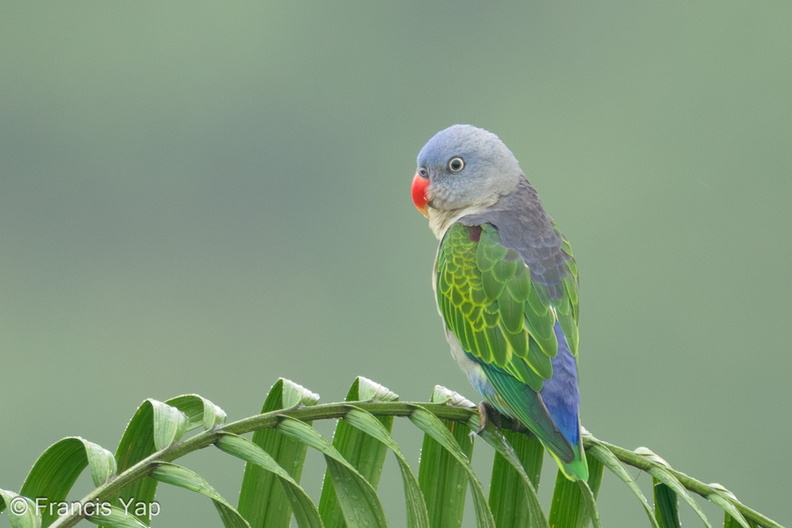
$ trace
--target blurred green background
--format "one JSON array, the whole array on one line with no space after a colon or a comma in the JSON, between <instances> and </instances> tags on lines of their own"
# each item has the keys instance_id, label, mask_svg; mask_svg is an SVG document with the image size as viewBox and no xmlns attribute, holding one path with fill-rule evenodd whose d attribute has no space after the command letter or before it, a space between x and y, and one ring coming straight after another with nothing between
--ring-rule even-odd
<instances>
[{"instance_id":1,"label":"blurred green background","mask_svg":"<svg viewBox=\"0 0 792 528\"><path fill-rule=\"evenodd\" d=\"M597 437L629 448L647 444L676 467L705 481L720 481L744 502L783 523L789 523L792 417L790 322L792 287L792 6L785 2L547 2L508 7L489 3L127 2L74 1L70 2L4 2L0 21L0 396L4 402L0 487L18 490L32 462L48 445L66 435L80 435L114 450L128 419L142 400L196 392L216 402L234 419L255 413L276 377L286 377L317 391L325 402L340 400L357 374L379 381L408 400L426 400L437 383L477 398L448 353L431 292L430 273L436 242L408 197L417 151L433 133L455 122L472 123L494 131L512 148L551 213L573 243L581 272L583 422ZM163 488L161 526L220 525L209 500ZM615 477L606 476L600 507L608 526L645 525L642 509ZM224 454L199 453L184 462L201 470L235 503L242 467L229 471ZM394 465L384 484L393 490L392 525L402 522L400 485ZM492 455L482 443L476 459L486 468ZM409 434L412 426L396 423L397 434Z\"/></svg>"}]
</instances>

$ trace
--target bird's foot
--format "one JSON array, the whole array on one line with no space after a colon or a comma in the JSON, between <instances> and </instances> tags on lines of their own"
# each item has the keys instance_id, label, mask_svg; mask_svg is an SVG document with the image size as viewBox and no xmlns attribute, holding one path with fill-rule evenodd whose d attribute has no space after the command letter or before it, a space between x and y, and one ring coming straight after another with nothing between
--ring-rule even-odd
<instances>
[{"instance_id":1,"label":"bird's foot","mask_svg":"<svg viewBox=\"0 0 792 528\"><path fill-rule=\"evenodd\" d=\"M526 434L530 436L534 436L527 427L518 420L512 418L502 413L486 401L482 401L477 406L480 417L480 425L476 433L480 434L490 422L498 429L504 429L515 432Z\"/></svg>"},{"instance_id":2,"label":"bird's foot","mask_svg":"<svg viewBox=\"0 0 792 528\"><path fill-rule=\"evenodd\" d=\"M479 434L485 429L489 422L492 422L497 428L501 428L502 414L495 408L486 401L481 401L477 406L480 417L480 426L476 432Z\"/></svg>"}]
</instances>

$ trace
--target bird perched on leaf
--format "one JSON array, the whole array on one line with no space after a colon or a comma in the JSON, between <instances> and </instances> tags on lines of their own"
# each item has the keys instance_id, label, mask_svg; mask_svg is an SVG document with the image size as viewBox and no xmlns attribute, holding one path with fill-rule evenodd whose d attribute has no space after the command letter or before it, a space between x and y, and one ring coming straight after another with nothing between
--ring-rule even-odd
<instances>
[{"instance_id":1,"label":"bird perched on leaf","mask_svg":"<svg viewBox=\"0 0 792 528\"><path fill-rule=\"evenodd\" d=\"M495 134L470 125L454 125L432 136L417 156L418 168L411 187L414 204L429 220L429 226L440 241L435 263L434 286L438 308L445 324L445 333L455 359L484 400L499 412L524 424L541 442L570 480L587 480L588 471L580 433L577 363L578 339L578 285L576 265L569 244L540 204L536 191L526 179L515 156Z\"/></svg>"}]
</instances>

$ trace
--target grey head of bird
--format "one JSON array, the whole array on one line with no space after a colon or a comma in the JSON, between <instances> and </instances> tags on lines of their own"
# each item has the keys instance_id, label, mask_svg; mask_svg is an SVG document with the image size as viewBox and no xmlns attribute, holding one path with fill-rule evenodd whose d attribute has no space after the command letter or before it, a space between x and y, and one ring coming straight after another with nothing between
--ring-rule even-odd
<instances>
[{"instance_id":1,"label":"grey head of bird","mask_svg":"<svg viewBox=\"0 0 792 528\"><path fill-rule=\"evenodd\" d=\"M457 124L438 132L424 146L419 153L417 160L418 167L413 184L413 196L417 207L429 217L431 227L438 239L452 223L463 216L478 213L495 204L500 198L513 192L524 177L516 158L496 134L471 125ZM426 203L423 209L419 204L422 192Z\"/></svg>"}]
</instances>

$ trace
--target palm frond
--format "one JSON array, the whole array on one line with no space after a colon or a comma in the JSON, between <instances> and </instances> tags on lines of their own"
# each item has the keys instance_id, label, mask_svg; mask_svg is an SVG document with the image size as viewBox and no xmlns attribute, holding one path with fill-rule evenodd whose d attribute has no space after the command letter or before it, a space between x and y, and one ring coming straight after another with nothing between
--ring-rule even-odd
<instances>
[{"instance_id":1,"label":"palm frond","mask_svg":"<svg viewBox=\"0 0 792 528\"><path fill-rule=\"evenodd\" d=\"M11 528L71 527L83 520L113 528L151 526L151 511L130 509L130 503L153 504L159 484L186 489L212 500L224 527L288 527L293 519L300 528L389 527L377 488L388 451L395 455L404 488L406 525L412 528L458 528L462 524L468 492L473 501L477 527L582 528L601 525L596 501L605 469L624 483L647 513L647 525L654 528L679 527L680 499L698 515L705 527L713 526L698 502L706 500L722 509L724 528L783 528L776 522L744 505L720 484L707 484L678 471L646 447L631 451L599 440L585 430L583 436L590 472L589 482L573 482L558 474L549 508L542 505L537 495L544 452L537 440L504 424L503 430L489 421L483 429L475 405L448 389L436 386L430 402L401 402L393 391L364 378L357 378L344 402L320 404L316 394L286 379L278 380L269 392L260 414L228 423L223 409L198 395L182 395L166 401L145 400L128 423L115 454L82 438L68 437L52 445L38 458L18 493L0 489L0 511L7 509ZM247 463L236 508L199 474L174 461L194 451L211 446ZM395 417L404 417L424 436L417 476L391 434ZM327 467L320 499L316 502L299 483L308 449L321 453ZM470 464L476 435L494 449L489 495ZM78 501L66 502L77 478L88 467L95 489ZM653 484L652 504L642 492L624 464L651 475ZM339 420L331 443L311 425L314 421L331 419ZM70 503L66 511L51 506Z\"/></svg>"}]
</instances>

